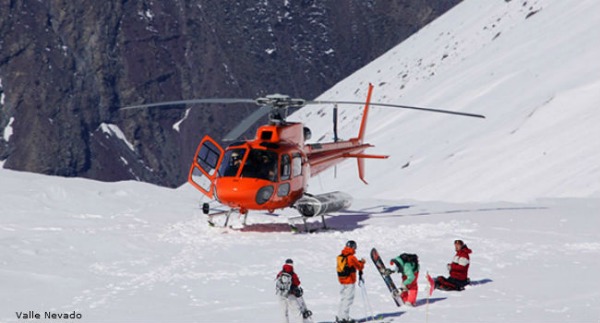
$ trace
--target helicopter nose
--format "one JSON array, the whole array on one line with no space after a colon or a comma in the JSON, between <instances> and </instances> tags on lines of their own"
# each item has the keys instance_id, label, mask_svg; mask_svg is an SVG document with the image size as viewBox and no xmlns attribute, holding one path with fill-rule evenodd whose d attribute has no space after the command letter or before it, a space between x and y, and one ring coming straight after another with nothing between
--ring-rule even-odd
<instances>
[{"instance_id":1,"label":"helicopter nose","mask_svg":"<svg viewBox=\"0 0 600 323\"><path fill-rule=\"evenodd\" d=\"M247 208L251 209L268 201L271 197L273 192L273 186L266 186L271 188L270 189L260 185L257 186L257 181L240 179L223 179L215 183L215 194L218 200L223 204L233 207Z\"/></svg>"},{"instance_id":2,"label":"helicopter nose","mask_svg":"<svg viewBox=\"0 0 600 323\"><path fill-rule=\"evenodd\" d=\"M216 183L215 188L215 194L219 201L224 203L228 203L234 201L238 201L245 200L249 194L247 190L241 190L237 183L223 183L222 181Z\"/></svg>"}]
</instances>

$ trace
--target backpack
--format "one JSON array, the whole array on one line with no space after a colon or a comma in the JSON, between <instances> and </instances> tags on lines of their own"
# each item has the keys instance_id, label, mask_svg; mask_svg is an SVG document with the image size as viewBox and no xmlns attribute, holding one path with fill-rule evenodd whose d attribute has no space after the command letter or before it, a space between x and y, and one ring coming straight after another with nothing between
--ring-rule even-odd
<instances>
[{"instance_id":1,"label":"backpack","mask_svg":"<svg viewBox=\"0 0 600 323\"><path fill-rule=\"evenodd\" d=\"M410 263L413 265L414 271L419 271L419 264L418 257L416 254L412 254L404 253L399 256L401 260L405 263Z\"/></svg>"},{"instance_id":2,"label":"backpack","mask_svg":"<svg viewBox=\"0 0 600 323\"><path fill-rule=\"evenodd\" d=\"M276 282L276 295L287 297L291 289L292 283L292 275L289 273L285 272L281 272L281 274L277 277Z\"/></svg>"},{"instance_id":3,"label":"backpack","mask_svg":"<svg viewBox=\"0 0 600 323\"><path fill-rule=\"evenodd\" d=\"M339 255L337 257L337 273L338 277L346 277L350 275L351 273L356 271L356 269L352 268L347 265L347 256Z\"/></svg>"}]
</instances>

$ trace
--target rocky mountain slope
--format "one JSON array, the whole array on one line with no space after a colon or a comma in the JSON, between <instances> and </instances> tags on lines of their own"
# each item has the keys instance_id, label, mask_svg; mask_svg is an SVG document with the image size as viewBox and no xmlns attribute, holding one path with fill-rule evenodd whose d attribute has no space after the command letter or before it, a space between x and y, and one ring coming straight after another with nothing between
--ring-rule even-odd
<instances>
[{"instance_id":1,"label":"rocky mountain slope","mask_svg":"<svg viewBox=\"0 0 600 323\"><path fill-rule=\"evenodd\" d=\"M432 1L428 0L381 2L354 0L332 1L124 1L91 1L87 2L22 0L0 2L0 157L5 168L65 176L78 176L110 181L134 178L167 186L176 186L185 181L189 163L199 139L206 133L219 138L250 112L252 107L197 106L189 110L178 108L120 111L120 107L132 104L205 97L253 97L278 92L311 99L400 42L456 4L458 0Z\"/></svg>"}]
</instances>

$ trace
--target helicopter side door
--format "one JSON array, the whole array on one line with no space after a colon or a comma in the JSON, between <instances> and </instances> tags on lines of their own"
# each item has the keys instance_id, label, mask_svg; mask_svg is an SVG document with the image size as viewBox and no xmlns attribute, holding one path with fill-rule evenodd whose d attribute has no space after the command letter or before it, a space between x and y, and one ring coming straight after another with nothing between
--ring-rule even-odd
<instances>
[{"instance_id":1,"label":"helicopter side door","mask_svg":"<svg viewBox=\"0 0 600 323\"><path fill-rule=\"evenodd\" d=\"M224 149L213 139L210 136L206 135L201 141L196 151L195 157L190 168L188 179L190 183L204 194L210 198L213 198L213 187L217 174L217 170L223 158L224 153Z\"/></svg>"}]
</instances>

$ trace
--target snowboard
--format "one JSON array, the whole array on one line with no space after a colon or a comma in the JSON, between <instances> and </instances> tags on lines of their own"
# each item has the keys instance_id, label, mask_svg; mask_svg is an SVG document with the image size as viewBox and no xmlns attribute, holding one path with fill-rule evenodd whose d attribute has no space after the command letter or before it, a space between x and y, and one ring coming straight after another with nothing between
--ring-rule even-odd
<instances>
[{"instance_id":1,"label":"snowboard","mask_svg":"<svg viewBox=\"0 0 600 323\"><path fill-rule=\"evenodd\" d=\"M382 277L390 292L397 306L400 306L404 303L400 295L401 294L395 285L390 275L385 275L386 267L379 254L377 250L374 247L371 251L371 258Z\"/></svg>"}]
</instances>

